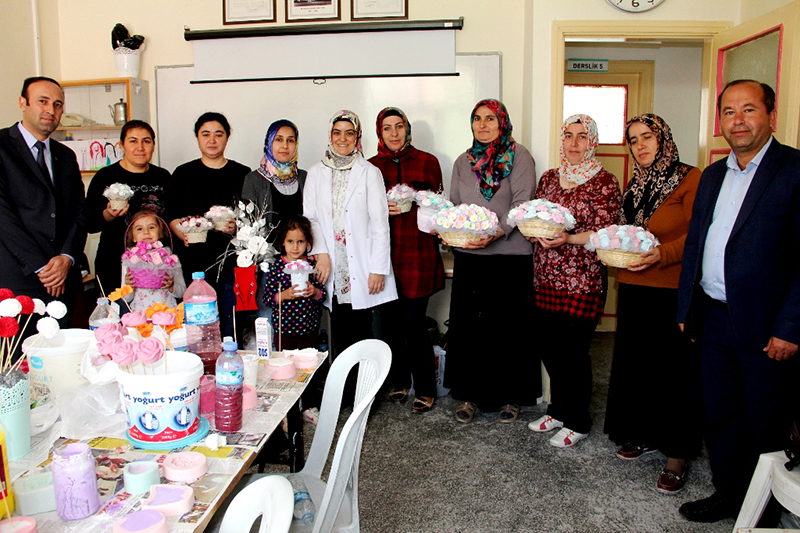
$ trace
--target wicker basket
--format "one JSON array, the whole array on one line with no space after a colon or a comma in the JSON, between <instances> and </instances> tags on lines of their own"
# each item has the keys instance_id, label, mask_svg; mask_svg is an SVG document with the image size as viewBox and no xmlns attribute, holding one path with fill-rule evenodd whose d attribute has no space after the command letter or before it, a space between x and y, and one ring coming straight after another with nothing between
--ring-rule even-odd
<instances>
[{"instance_id":1,"label":"wicker basket","mask_svg":"<svg viewBox=\"0 0 800 533\"><path fill-rule=\"evenodd\" d=\"M481 240L481 235L473 234L469 232L446 231L444 232L439 232L444 242L446 242L448 246L455 247L464 247L469 242L477 242Z\"/></svg>"},{"instance_id":2,"label":"wicker basket","mask_svg":"<svg viewBox=\"0 0 800 533\"><path fill-rule=\"evenodd\" d=\"M529 219L525 219L517 223L517 226L520 232L526 237L532 237L548 239L554 238L555 234L563 231L565 226L562 224L555 224L549 223L537 218L533 218Z\"/></svg>"},{"instance_id":3,"label":"wicker basket","mask_svg":"<svg viewBox=\"0 0 800 533\"><path fill-rule=\"evenodd\" d=\"M413 199L412 197L407 199L403 199L395 201L395 202L401 213L406 213L410 211L412 207Z\"/></svg>"},{"instance_id":4,"label":"wicker basket","mask_svg":"<svg viewBox=\"0 0 800 533\"><path fill-rule=\"evenodd\" d=\"M129 204L128 199L110 199L109 202L109 206L111 210L120 210L125 208Z\"/></svg>"},{"instance_id":5,"label":"wicker basket","mask_svg":"<svg viewBox=\"0 0 800 533\"><path fill-rule=\"evenodd\" d=\"M230 217L224 217L218 218L213 219L213 228L218 231L224 231L227 229L229 222L234 219Z\"/></svg>"},{"instance_id":6,"label":"wicker basket","mask_svg":"<svg viewBox=\"0 0 800 533\"><path fill-rule=\"evenodd\" d=\"M599 258L607 265L619 268L627 269L628 265L640 261L641 257L640 253L634 252L629 252L617 250L611 250L597 249L596 252Z\"/></svg>"},{"instance_id":7,"label":"wicker basket","mask_svg":"<svg viewBox=\"0 0 800 533\"><path fill-rule=\"evenodd\" d=\"M208 231L202 231L198 232L186 232L188 243L201 243L206 242L207 236Z\"/></svg>"}]
</instances>

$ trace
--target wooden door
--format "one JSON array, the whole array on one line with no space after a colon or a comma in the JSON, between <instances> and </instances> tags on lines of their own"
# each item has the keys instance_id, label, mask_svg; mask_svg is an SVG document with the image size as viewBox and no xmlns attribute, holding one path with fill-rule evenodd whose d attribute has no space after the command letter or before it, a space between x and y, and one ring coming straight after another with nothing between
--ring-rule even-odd
<instances>
[{"instance_id":1,"label":"wooden door","mask_svg":"<svg viewBox=\"0 0 800 533\"><path fill-rule=\"evenodd\" d=\"M623 191L632 175L633 160L624 137L624 125L630 117L653 111L654 85L654 76L655 66L653 61L609 61L608 73L586 72L565 72L565 86L576 86L597 88L610 87L624 87L626 98L623 115L614 119L616 133L612 137L609 142L603 142L598 146L597 157L606 169L617 177ZM616 327L617 289L617 268L609 268L608 293L604 314L597 327L601 331L614 331ZM564 115L573 114L568 109L581 109L568 103L565 95ZM593 116L598 124L601 140L603 140L603 123ZM591 107L591 102L587 102L587 109ZM585 112L592 117L591 111ZM621 131L618 124L622 125Z\"/></svg>"},{"instance_id":2,"label":"wooden door","mask_svg":"<svg viewBox=\"0 0 800 533\"><path fill-rule=\"evenodd\" d=\"M753 79L770 85L776 92L777 125L775 136L778 141L796 147L800 144L800 133L798 126L800 115L800 42L796 35L800 22L800 1L796 1L762 16L719 33L712 40L711 67L710 71L707 120L705 126L705 157L703 163L708 164L728 156L730 149L719 130L719 118L716 103L719 94L728 82L738 79Z\"/></svg>"}]
</instances>

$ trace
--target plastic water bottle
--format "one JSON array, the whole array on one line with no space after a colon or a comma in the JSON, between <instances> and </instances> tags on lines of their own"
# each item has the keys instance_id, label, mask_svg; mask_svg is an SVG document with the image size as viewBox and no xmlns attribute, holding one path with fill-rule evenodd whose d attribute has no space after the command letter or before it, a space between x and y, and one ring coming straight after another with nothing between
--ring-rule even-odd
<instances>
[{"instance_id":1,"label":"plastic water bottle","mask_svg":"<svg viewBox=\"0 0 800 533\"><path fill-rule=\"evenodd\" d=\"M216 292L204 279L206 275L202 272L196 272L192 274L193 281L184 293L184 319L186 330L188 352L198 355L203 362L205 374L214 374L218 357L222 350L220 340L219 317Z\"/></svg>"},{"instance_id":2,"label":"plastic water bottle","mask_svg":"<svg viewBox=\"0 0 800 533\"><path fill-rule=\"evenodd\" d=\"M310 525L314 523L316 509L311 499L306 486L301 477L294 474L286 476L292 486L294 494L294 517L300 520L303 524Z\"/></svg>"},{"instance_id":3,"label":"plastic water bottle","mask_svg":"<svg viewBox=\"0 0 800 533\"><path fill-rule=\"evenodd\" d=\"M240 430L242 426L243 396L243 360L237 352L238 346L231 337L225 337L223 344L223 352L216 361L215 415L215 426L218 431L225 432L235 432Z\"/></svg>"},{"instance_id":4,"label":"plastic water bottle","mask_svg":"<svg viewBox=\"0 0 800 533\"><path fill-rule=\"evenodd\" d=\"M89 326L90 330L96 330L100 325L119 323L120 319L118 314L111 305L109 299L104 297L102 297L97 299L97 305L89 319Z\"/></svg>"}]
</instances>

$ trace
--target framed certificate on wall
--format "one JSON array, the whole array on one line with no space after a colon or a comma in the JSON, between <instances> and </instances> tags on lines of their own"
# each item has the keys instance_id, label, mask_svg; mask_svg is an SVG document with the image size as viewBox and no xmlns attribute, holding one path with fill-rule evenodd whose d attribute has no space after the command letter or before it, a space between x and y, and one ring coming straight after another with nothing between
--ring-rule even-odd
<instances>
[{"instance_id":1,"label":"framed certificate on wall","mask_svg":"<svg viewBox=\"0 0 800 533\"><path fill-rule=\"evenodd\" d=\"M275 22L276 0L223 0L223 25L242 24L252 23Z\"/></svg>"},{"instance_id":2,"label":"framed certificate on wall","mask_svg":"<svg viewBox=\"0 0 800 533\"><path fill-rule=\"evenodd\" d=\"M352 20L374 19L408 19L408 0L351 0L351 16Z\"/></svg>"},{"instance_id":3,"label":"framed certificate on wall","mask_svg":"<svg viewBox=\"0 0 800 533\"><path fill-rule=\"evenodd\" d=\"M299 22L329 20L340 20L340 0L286 0L286 22Z\"/></svg>"}]
</instances>

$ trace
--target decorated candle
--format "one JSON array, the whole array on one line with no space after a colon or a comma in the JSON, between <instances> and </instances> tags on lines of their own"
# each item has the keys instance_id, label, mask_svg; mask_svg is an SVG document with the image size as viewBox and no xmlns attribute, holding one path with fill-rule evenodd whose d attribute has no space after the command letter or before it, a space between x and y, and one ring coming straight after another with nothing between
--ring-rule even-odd
<instances>
[{"instance_id":1,"label":"decorated candle","mask_svg":"<svg viewBox=\"0 0 800 533\"><path fill-rule=\"evenodd\" d=\"M88 445L84 443L69 443L58 447L53 450L51 466L56 497L56 512L63 520L75 520L85 518L94 514L100 508L100 503L96 485L95 462Z\"/></svg>"}]
</instances>

